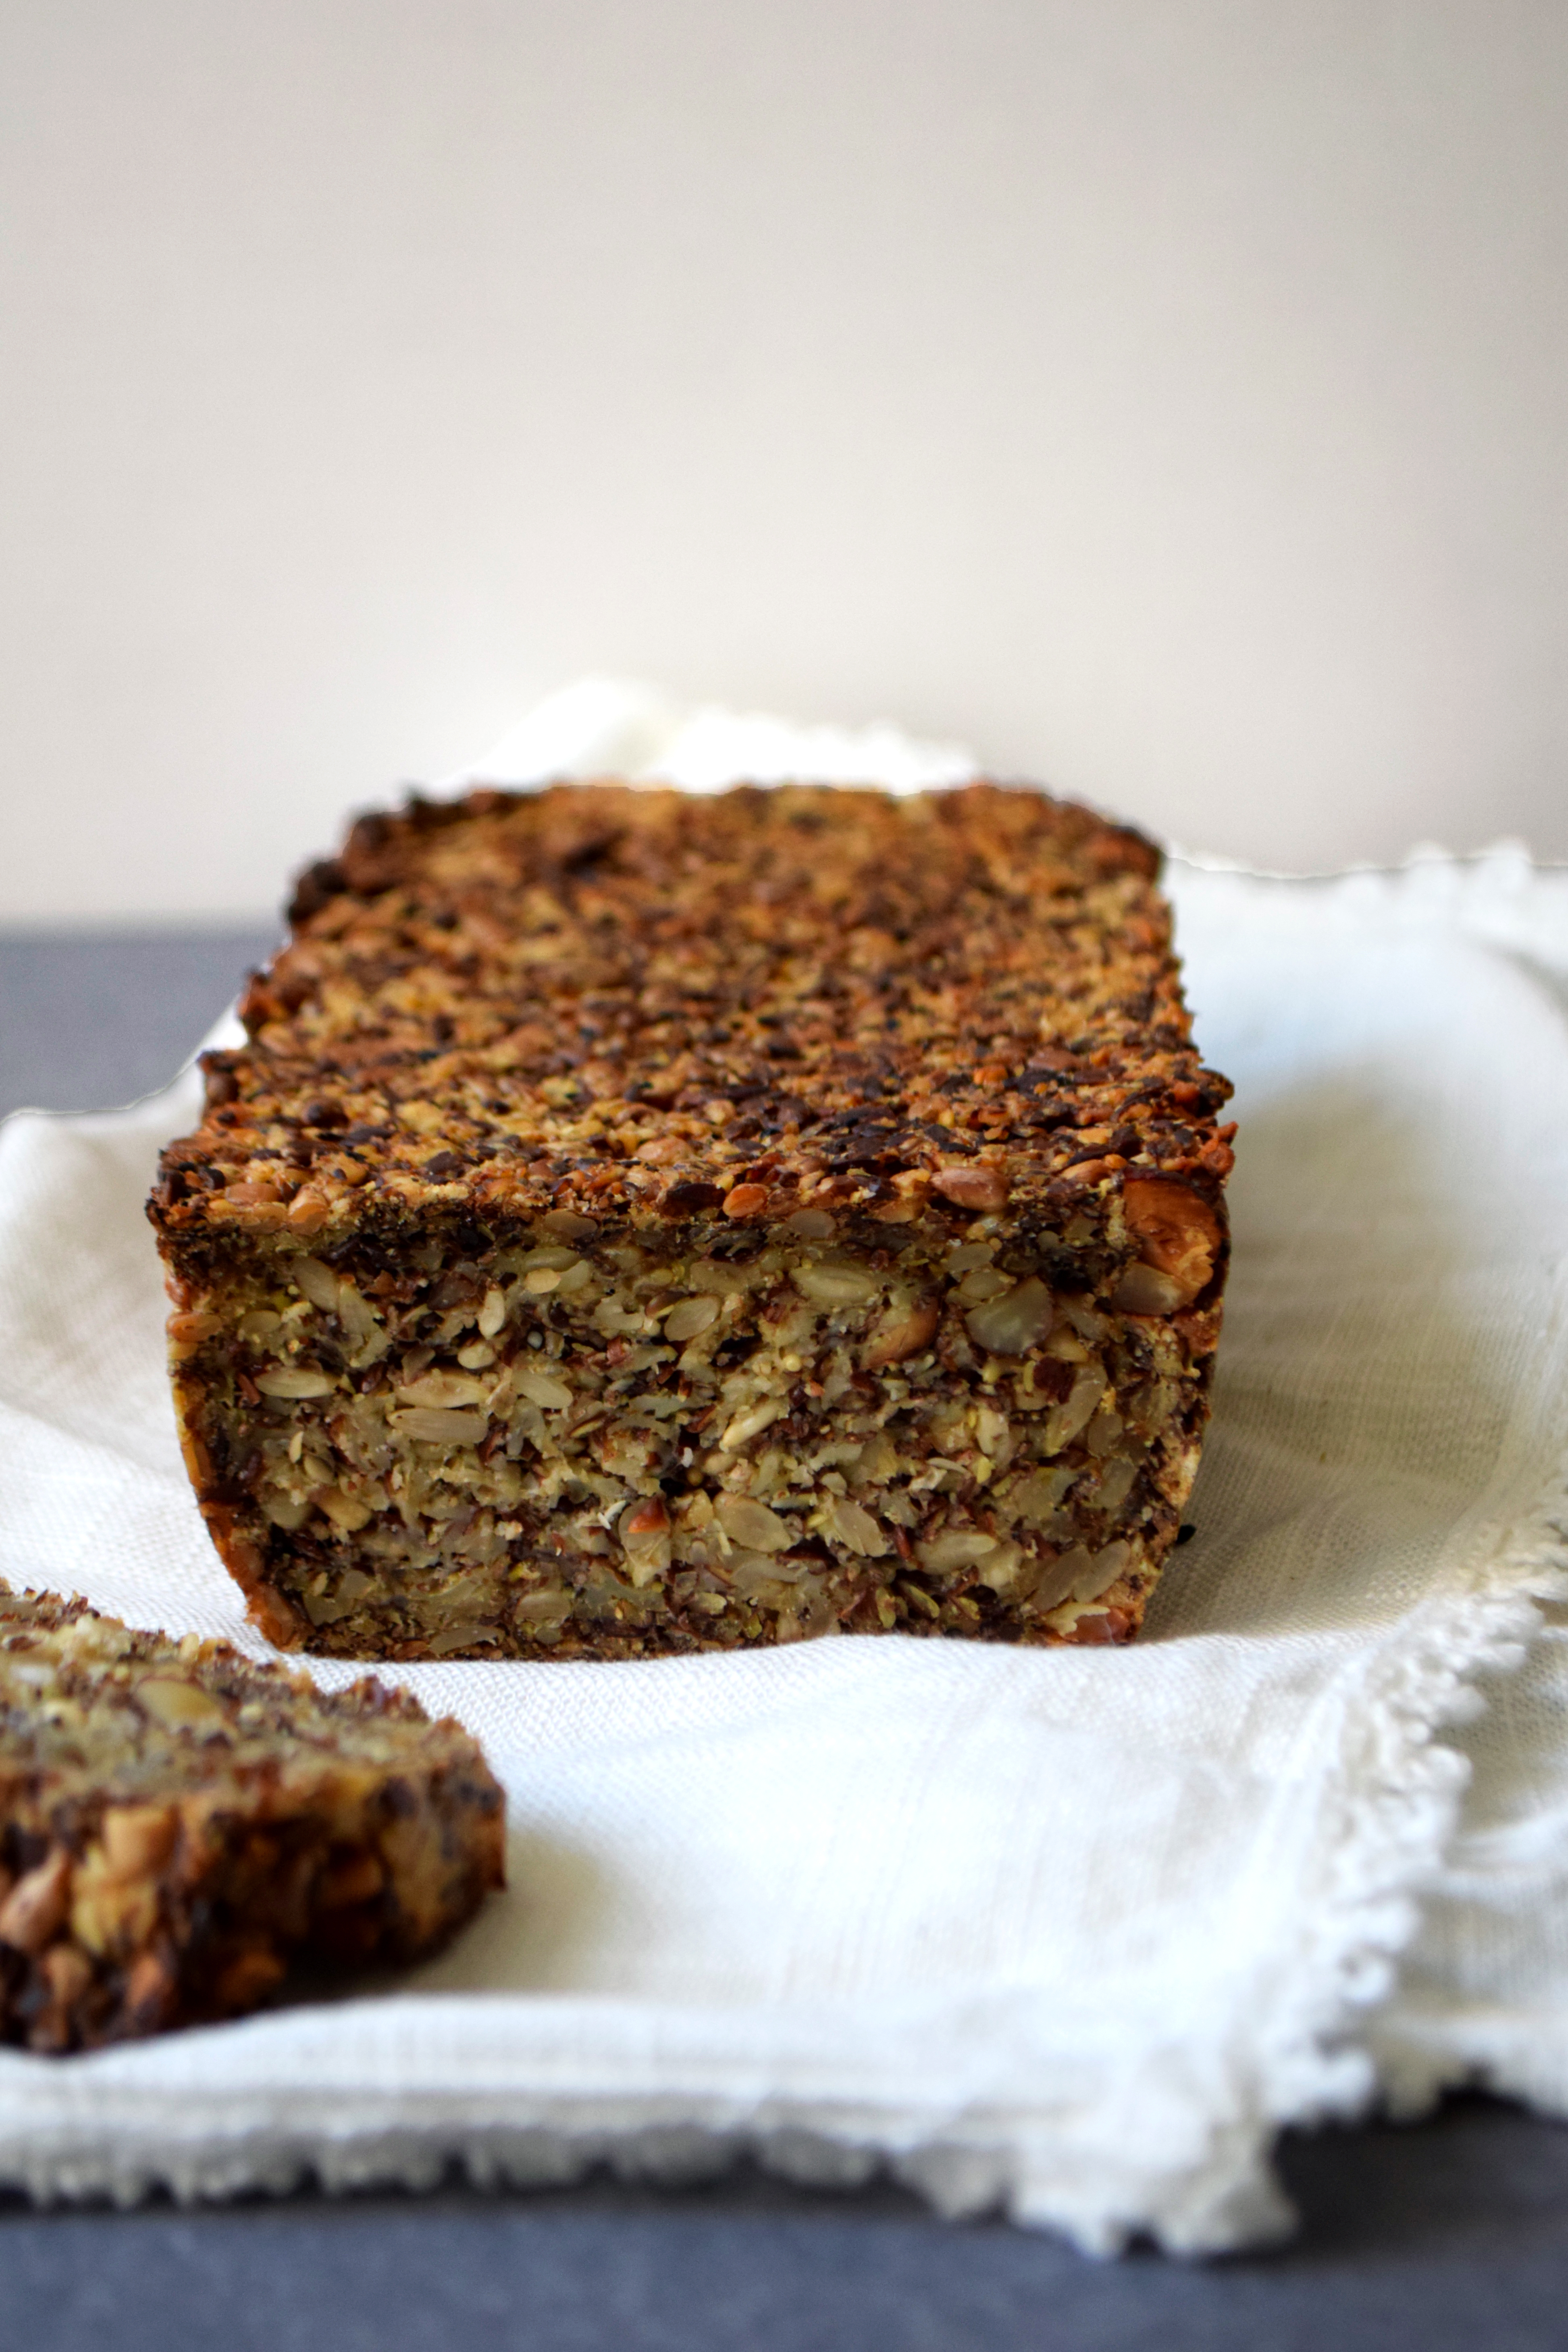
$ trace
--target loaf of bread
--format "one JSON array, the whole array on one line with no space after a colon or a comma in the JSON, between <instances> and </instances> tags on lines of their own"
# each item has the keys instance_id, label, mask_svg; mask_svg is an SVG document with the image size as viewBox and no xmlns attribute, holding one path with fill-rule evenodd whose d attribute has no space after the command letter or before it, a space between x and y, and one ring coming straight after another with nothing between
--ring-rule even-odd
<instances>
[{"instance_id":1,"label":"loaf of bread","mask_svg":"<svg viewBox=\"0 0 1568 2352\"><path fill-rule=\"evenodd\" d=\"M414 1699L367 1678L335 1695L316 1690L303 1675L250 1663L225 1644L132 1631L86 1604L0 1588L0 2041L62 2053L247 2010L287 1987L290 1976L415 1959L438 1947L503 1879L503 1797L475 1742L452 1719L432 1724Z\"/></svg>"},{"instance_id":2,"label":"loaf of bread","mask_svg":"<svg viewBox=\"0 0 1568 2352\"><path fill-rule=\"evenodd\" d=\"M1102 1643L1130 1637L1177 1530L1205 1425L1226 1258L1227 1083L1200 1065L1182 998L1153 847L1079 807L994 784L908 797L804 785L703 796L604 784L425 803L359 822L340 856L304 877L288 943L243 999L247 1046L208 1055L205 1123L166 1152L150 1209L168 1269L174 1392L191 1475L215 1541L274 1642L350 1656L624 1657L771 1643L843 1631Z\"/></svg>"}]
</instances>

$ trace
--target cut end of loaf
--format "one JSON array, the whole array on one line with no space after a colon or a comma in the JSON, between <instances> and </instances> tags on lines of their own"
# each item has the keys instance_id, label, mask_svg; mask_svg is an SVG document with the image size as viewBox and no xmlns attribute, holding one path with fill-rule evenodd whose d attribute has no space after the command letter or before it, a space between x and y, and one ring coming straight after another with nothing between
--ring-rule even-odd
<instances>
[{"instance_id":1,"label":"cut end of loaf","mask_svg":"<svg viewBox=\"0 0 1568 2352\"><path fill-rule=\"evenodd\" d=\"M352 1656L632 1656L858 1631L1104 1643L1130 1637L1176 1532L1202 1442L1226 1259L1225 1086L1193 1051L1149 845L1043 796L985 786L910 800L797 786L692 801L604 786L500 796L365 822L296 903L297 937L249 992L250 1047L214 1058L206 1123L167 1153L152 1210L170 1273L174 1385L190 1470L214 1537L272 1639Z\"/></svg>"}]
</instances>

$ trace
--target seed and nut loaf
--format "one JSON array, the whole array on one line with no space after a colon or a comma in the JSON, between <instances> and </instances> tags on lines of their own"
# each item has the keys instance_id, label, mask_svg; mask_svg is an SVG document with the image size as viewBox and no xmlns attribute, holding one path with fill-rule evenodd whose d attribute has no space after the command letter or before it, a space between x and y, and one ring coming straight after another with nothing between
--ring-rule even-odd
<instances>
[{"instance_id":1,"label":"seed and nut loaf","mask_svg":"<svg viewBox=\"0 0 1568 2352\"><path fill-rule=\"evenodd\" d=\"M426 803L358 823L339 856L304 877L287 944L242 1002L249 1045L208 1056L205 1123L166 1152L150 1208L170 1278L173 1378L189 1468L213 1537L272 1639L346 1655L633 1656L878 1629L1040 1642L1127 1639L1177 1530L1205 1419L1226 1263L1226 1082L1203 1067L1191 1041L1152 845L1078 807L995 784L910 797L797 785L701 797L606 784Z\"/></svg>"},{"instance_id":2,"label":"seed and nut loaf","mask_svg":"<svg viewBox=\"0 0 1568 2352\"><path fill-rule=\"evenodd\" d=\"M78 1601L0 1589L0 2041L58 2053L242 2012L276 1993L291 1974L415 1959L440 1945L503 1879L503 1797L477 1745L453 1718L432 1724L414 1698L366 1678L342 1693L318 1692L304 1675L251 1663L226 1644L130 1630Z\"/></svg>"}]
</instances>

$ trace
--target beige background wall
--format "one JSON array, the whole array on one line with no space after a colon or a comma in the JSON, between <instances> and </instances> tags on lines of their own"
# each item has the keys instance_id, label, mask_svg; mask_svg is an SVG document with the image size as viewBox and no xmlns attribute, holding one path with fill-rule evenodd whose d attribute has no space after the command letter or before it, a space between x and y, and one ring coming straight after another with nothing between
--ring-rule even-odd
<instances>
[{"instance_id":1,"label":"beige background wall","mask_svg":"<svg viewBox=\"0 0 1568 2352\"><path fill-rule=\"evenodd\" d=\"M533 696L586 667L652 677L679 692L849 721L888 716L1115 806L1191 845L1294 868L1518 834L1568 856L1568 5L1550 0L9 0L0 33L0 919L263 909L348 803L464 763Z\"/></svg>"}]
</instances>

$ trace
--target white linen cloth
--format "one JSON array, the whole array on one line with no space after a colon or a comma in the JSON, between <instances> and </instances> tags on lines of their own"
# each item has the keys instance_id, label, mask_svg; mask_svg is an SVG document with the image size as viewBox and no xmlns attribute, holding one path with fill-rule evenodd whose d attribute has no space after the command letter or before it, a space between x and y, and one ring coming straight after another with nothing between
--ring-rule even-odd
<instances>
[{"instance_id":1,"label":"white linen cloth","mask_svg":"<svg viewBox=\"0 0 1568 2352\"><path fill-rule=\"evenodd\" d=\"M0 2052L0 2179L43 2195L216 2194L250 2186L430 2179L455 2156L479 2179L561 2179L600 2159L668 2176L721 2164L742 2148L812 2180L850 2180L884 2163L952 2214L994 2205L1103 2250L1143 2231L1177 2250L1231 2247L1288 2225L1268 2155L1282 2125L1363 2109L1383 2082L1407 2109L1468 2071L1560 2109L1568 2105L1568 1646L1535 1604L1563 1589L1562 1477L1568 1423L1568 880L1510 851L1310 883L1175 864L1170 875L1201 1046L1237 1083L1236 1244L1215 1413L1191 1517L1140 1642L1128 1651L1025 1651L898 1637L832 1640L767 1653L623 1664L444 1663L391 1672L479 1735L509 1790L510 1887L437 1963L345 1999L63 2061ZM264 1655L204 1534L176 1452L163 1365L161 1276L142 1208L160 1142L195 1121L198 1087L189 1072L164 1096L110 1116L17 1115L0 1138L0 1572L174 1631L222 1634ZM593 685L556 699L475 772L502 781L619 767L710 787L739 773L951 782L971 769L956 751L668 710L652 698Z\"/></svg>"}]
</instances>

